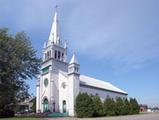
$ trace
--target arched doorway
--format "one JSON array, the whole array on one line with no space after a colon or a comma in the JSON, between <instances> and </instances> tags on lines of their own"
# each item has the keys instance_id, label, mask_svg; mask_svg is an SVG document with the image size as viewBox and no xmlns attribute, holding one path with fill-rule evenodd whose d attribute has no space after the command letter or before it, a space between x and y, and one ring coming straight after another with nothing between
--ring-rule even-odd
<instances>
[{"instance_id":1,"label":"arched doorway","mask_svg":"<svg viewBox=\"0 0 159 120\"><path fill-rule=\"evenodd\" d=\"M66 111L66 102L67 101L63 100L63 113L67 112Z\"/></svg>"},{"instance_id":2,"label":"arched doorway","mask_svg":"<svg viewBox=\"0 0 159 120\"><path fill-rule=\"evenodd\" d=\"M48 112L49 108L48 99L46 97L43 102L43 112Z\"/></svg>"}]
</instances>

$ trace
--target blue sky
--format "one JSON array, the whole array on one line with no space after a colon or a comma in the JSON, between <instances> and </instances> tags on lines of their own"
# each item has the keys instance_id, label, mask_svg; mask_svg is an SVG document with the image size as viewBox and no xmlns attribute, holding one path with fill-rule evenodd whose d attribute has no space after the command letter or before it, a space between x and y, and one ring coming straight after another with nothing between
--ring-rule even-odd
<instances>
[{"instance_id":1,"label":"blue sky","mask_svg":"<svg viewBox=\"0 0 159 120\"><path fill-rule=\"evenodd\" d=\"M58 4L59 8L60 35L62 40L68 40L69 44L69 60L74 50L76 52L81 68L81 74L85 74L96 78L110 82L128 92L129 97L134 97L138 99L139 103L147 104L153 106L159 105L159 0L92 0L28 0L0 0L0 27L8 27L11 33L14 34L20 31L25 31L30 38L40 58L42 55L42 43L48 39L53 18L55 5ZM30 87L30 93L35 94L35 90L36 80L28 80Z\"/></svg>"}]
</instances>

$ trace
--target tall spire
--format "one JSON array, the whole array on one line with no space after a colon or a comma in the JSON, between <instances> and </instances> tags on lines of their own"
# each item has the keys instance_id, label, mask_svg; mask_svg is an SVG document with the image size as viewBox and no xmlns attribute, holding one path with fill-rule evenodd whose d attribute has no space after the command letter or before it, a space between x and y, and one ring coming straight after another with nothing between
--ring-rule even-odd
<instances>
[{"instance_id":1,"label":"tall spire","mask_svg":"<svg viewBox=\"0 0 159 120\"><path fill-rule=\"evenodd\" d=\"M55 9L55 13L53 21L51 30L48 42L48 46L49 45L52 43L59 45L60 45L59 31L59 26L58 25L59 23L58 18L57 5L56 5Z\"/></svg>"}]
</instances>

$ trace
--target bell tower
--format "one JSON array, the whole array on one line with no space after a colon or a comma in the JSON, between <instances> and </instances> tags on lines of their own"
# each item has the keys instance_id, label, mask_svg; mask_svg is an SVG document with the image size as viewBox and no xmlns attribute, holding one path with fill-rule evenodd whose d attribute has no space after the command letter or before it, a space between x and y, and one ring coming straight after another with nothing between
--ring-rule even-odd
<instances>
[{"instance_id":1,"label":"bell tower","mask_svg":"<svg viewBox=\"0 0 159 120\"><path fill-rule=\"evenodd\" d=\"M79 75L80 77L79 69L80 65L78 63L77 59L75 55L75 53L74 53L70 62L68 66L68 79L69 77L68 81L69 89L68 95L69 93L69 107L68 105L69 116L74 116L75 114L75 106L74 108L75 104L75 100L77 96L79 93Z\"/></svg>"},{"instance_id":2,"label":"bell tower","mask_svg":"<svg viewBox=\"0 0 159 120\"><path fill-rule=\"evenodd\" d=\"M37 98L38 106L37 110L42 111L40 112L45 112L49 111L54 112L58 112L59 110L59 87L58 83L59 79L59 71L69 72L68 71L67 52L67 44L66 42L63 46L61 39L60 41L59 26L59 21L58 16L57 5L56 7L50 34L48 40L49 41L44 42L43 49L43 57L41 67L41 71L37 87L37 96L40 98Z\"/></svg>"},{"instance_id":3,"label":"bell tower","mask_svg":"<svg viewBox=\"0 0 159 120\"><path fill-rule=\"evenodd\" d=\"M43 48L43 62L47 61L48 59L53 58L59 61L63 62L67 62L67 43L63 43L65 44L63 46L62 43L60 39L59 32L59 22L58 18L57 5L55 9L55 14L54 16L52 25L51 30L48 41L44 43Z\"/></svg>"}]
</instances>

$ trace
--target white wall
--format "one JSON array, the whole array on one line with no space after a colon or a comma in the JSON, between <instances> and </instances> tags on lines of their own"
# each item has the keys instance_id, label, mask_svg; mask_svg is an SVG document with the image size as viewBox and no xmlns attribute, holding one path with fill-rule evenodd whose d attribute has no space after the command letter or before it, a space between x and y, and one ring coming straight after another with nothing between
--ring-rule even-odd
<instances>
[{"instance_id":1,"label":"white wall","mask_svg":"<svg viewBox=\"0 0 159 120\"><path fill-rule=\"evenodd\" d=\"M76 96L79 94L79 76L74 74L70 74L69 77L68 81L69 85L68 95L69 97L68 96L69 102L69 107L68 105L69 112L69 116L74 116L75 114L75 108L74 108Z\"/></svg>"},{"instance_id":2,"label":"white wall","mask_svg":"<svg viewBox=\"0 0 159 120\"><path fill-rule=\"evenodd\" d=\"M59 72L59 110L62 114L63 110L63 100L67 101L66 102L66 111L68 111L68 103L69 105L68 96L68 80L66 76ZM64 88L63 86L64 82L66 86Z\"/></svg>"},{"instance_id":3,"label":"white wall","mask_svg":"<svg viewBox=\"0 0 159 120\"><path fill-rule=\"evenodd\" d=\"M102 100L106 99L109 95L110 98L114 98L115 99L117 97L125 98L127 95L122 94L109 91L96 88L91 87L83 86L80 85L80 92L82 93L86 93L94 95L98 94L98 95L101 99Z\"/></svg>"},{"instance_id":4,"label":"white wall","mask_svg":"<svg viewBox=\"0 0 159 120\"><path fill-rule=\"evenodd\" d=\"M43 111L43 103L42 105L44 98L47 98L49 103L50 103L50 98L49 100L50 96L50 74L51 76L50 72L41 76L40 85L40 94L41 92L40 97L40 108L42 113ZM48 81L48 86L46 87L45 88L44 81L47 77ZM49 105L49 107L50 107L50 106Z\"/></svg>"},{"instance_id":5,"label":"white wall","mask_svg":"<svg viewBox=\"0 0 159 120\"><path fill-rule=\"evenodd\" d=\"M56 70L52 70L51 76L52 84L53 85L50 90L51 92L51 98L49 99L52 99L52 101L51 105L53 106L53 100L55 102L55 112L59 112L59 72Z\"/></svg>"}]
</instances>

